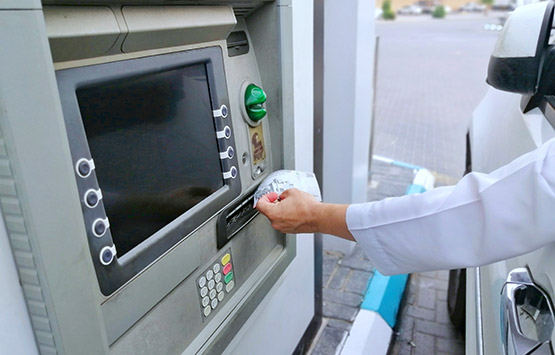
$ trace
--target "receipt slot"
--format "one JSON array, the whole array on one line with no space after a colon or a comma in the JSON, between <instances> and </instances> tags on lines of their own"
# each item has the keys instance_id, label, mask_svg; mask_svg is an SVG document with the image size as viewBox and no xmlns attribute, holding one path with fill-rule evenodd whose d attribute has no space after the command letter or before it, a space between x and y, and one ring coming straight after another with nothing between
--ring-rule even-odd
<instances>
[{"instance_id":1,"label":"receipt slot","mask_svg":"<svg viewBox=\"0 0 555 355\"><path fill-rule=\"evenodd\" d=\"M262 180L274 171L287 168L295 147L287 143L293 124L292 73L292 5L278 1L208 1L171 1L171 7L160 1L26 0L0 5L0 32L3 48L12 48L1 55L0 100L0 204L8 238L38 351L43 354L208 354L233 353L246 346L255 349L268 341L275 342L275 351L292 352L310 320L313 285L308 281L302 302L275 296L300 275L292 268L297 254L296 239L273 230L268 221L253 208L253 195ZM259 345L249 340L254 331L268 328L267 315L279 322L293 322L295 326L277 336L268 331L266 339L257 335Z\"/></svg>"}]
</instances>

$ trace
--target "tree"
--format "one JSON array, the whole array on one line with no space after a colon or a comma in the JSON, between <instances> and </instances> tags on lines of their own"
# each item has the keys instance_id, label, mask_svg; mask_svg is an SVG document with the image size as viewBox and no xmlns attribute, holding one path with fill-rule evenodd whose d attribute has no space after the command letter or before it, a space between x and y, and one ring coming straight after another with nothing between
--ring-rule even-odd
<instances>
[{"instance_id":1,"label":"tree","mask_svg":"<svg viewBox=\"0 0 555 355\"><path fill-rule=\"evenodd\" d=\"M391 0L384 0L382 4L383 15L382 15L385 20L394 20L395 18L395 12L392 11L391 6Z\"/></svg>"}]
</instances>

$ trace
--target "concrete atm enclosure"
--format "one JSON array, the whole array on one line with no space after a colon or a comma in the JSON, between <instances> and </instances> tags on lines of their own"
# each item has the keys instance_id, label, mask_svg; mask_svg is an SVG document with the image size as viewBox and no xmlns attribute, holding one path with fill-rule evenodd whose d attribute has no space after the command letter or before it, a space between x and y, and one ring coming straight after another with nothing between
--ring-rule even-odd
<instances>
[{"instance_id":1,"label":"concrete atm enclosure","mask_svg":"<svg viewBox=\"0 0 555 355\"><path fill-rule=\"evenodd\" d=\"M291 71L283 71L292 57L291 7L278 1L82 1L46 0L42 1L7 1L0 10L0 44L11 53L0 60L3 67L0 86L0 206L38 350L41 354L133 354L222 353L296 256L296 238L279 234L252 207L251 194L266 175L285 166L293 148L284 143L283 133L292 123L292 103L287 98ZM268 114L257 120L264 109Z\"/></svg>"}]
</instances>

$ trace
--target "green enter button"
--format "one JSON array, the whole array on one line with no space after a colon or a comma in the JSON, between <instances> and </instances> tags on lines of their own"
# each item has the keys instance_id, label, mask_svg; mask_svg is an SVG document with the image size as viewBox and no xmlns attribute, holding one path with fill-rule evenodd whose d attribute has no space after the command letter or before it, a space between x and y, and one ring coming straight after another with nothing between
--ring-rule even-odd
<instances>
[{"instance_id":1,"label":"green enter button","mask_svg":"<svg viewBox=\"0 0 555 355\"><path fill-rule=\"evenodd\" d=\"M233 272L229 272L227 275L226 274L224 279L226 284L228 284L233 278Z\"/></svg>"}]
</instances>

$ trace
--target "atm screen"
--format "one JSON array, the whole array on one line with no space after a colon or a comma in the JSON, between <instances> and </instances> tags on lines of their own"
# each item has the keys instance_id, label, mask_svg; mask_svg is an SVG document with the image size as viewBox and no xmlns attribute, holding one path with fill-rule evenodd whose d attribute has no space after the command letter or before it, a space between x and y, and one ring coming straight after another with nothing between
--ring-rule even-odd
<instances>
[{"instance_id":1,"label":"atm screen","mask_svg":"<svg viewBox=\"0 0 555 355\"><path fill-rule=\"evenodd\" d=\"M114 243L120 256L124 254L212 194L224 185L210 99L206 66L202 63L180 68L86 87L77 90L77 99L96 172Z\"/></svg>"}]
</instances>

